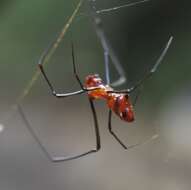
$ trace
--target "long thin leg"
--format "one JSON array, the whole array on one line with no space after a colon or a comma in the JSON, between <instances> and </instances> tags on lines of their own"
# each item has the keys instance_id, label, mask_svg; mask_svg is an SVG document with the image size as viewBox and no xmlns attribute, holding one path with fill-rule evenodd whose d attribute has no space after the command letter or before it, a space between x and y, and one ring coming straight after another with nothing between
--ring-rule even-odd
<instances>
[{"instance_id":1,"label":"long thin leg","mask_svg":"<svg viewBox=\"0 0 191 190\"><path fill-rule=\"evenodd\" d=\"M132 87L126 90L116 91L111 91L111 93L115 92L116 93L130 93L136 89L141 85L149 78L150 78L157 69L160 64L161 64L163 59L167 52L170 46L173 39L173 37L171 36L168 41L168 42L165 47L161 54L154 65L149 72L145 74L143 78L139 81Z\"/></svg>"},{"instance_id":2,"label":"long thin leg","mask_svg":"<svg viewBox=\"0 0 191 190\"><path fill-rule=\"evenodd\" d=\"M156 134L151 137L150 137L142 142L131 145L126 146L119 138L114 132L112 129L111 119L112 117L112 112L113 111L109 110L108 126L109 131L111 134L124 149L130 149L141 145L146 144L156 139L157 137L158 139L158 135Z\"/></svg>"},{"instance_id":3,"label":"long thin leg","mask_svg":"<svg viewBox=\"0 0 191 190\"><path fill-rule=\"evenodd\" d=\"M81 94L85 92L90 91L97 89L98 88L94 88L88 89L84 88L82 83L77 72L75 61L74 50L73 41L72 43L72 59L73 71L74 75L78 82L81 88L81 90L69 93L57 93L54 88L47 75L45 72L43 65L43 62L39 62L39 67L42 74L50 89L53 95L57 97L58 98L62 98L71 96Z\"/></svg>"},{"instance_id":4,"label":"long thin leg","mask_svg":"<svg viewBox=\"0 0 191 190\"><path fill-rule=\"evenodd\" d=\"M92 112L94 123L94 127L96 138L96 149L92 151L96 152L100 150L101 146L100 134L99 129L98 123L97 116L95 108L95 107L93 102L94 101L89 98L90 105Z\"/></svg>"},{"instance_id":5,"label":"long thin leg","mask_svg":"<svg viewBox=\"0 0 191 190\"><path fill-rule=\"evenodd\" d=\"M104 53L104 63L105 65L106 81L108 85L110 83L109 70L109 57L111 60L111 62L114 66L119 75L119 79L110 85L115 86L116 86L120 85L126 81L126 77L123 68L120 63L117 57L114 53L109 42L106 37L102 26L102 22L101 19L96 12L96 9L92 0L89 2L90 8L90 14L93 20L93 21L97 35L100 40Z\"/></svg>"},{"instance_id":6,"label":"long thin leg","mask_svg":"<svg viewBox=\"0 0 191 190\"><path fill-rule=\"evenodd\" d=\"M109 85L110 83L110 76L109 63L109 56L107 51L105 51L104 54L104 58L105 72L106 84Z\"/></svg>"},{"instance_id":7,"label":"long thin leg","mask_svg":"<svg viewBox=\"0 0 191 190\"><path fill-rule=\"evenodd\" d=\"M142 90L142 86L140 86L137 91L134 99L132 104L133 106L134 108L140 96Z\"/></svg>"},{"instance_id":8,"label":"long thin leg","mask_svg":"<svg viewBox=\"0 0 191 190\"><path fill-rule=\"evenodd\" d=\"M164 49L161 54L152 68L149 72L150 73L146 73L144 77L136 84L132 87L130 88L130 92L134 90L142 84L146 79L150 78L157 69L160 64L161 64L163 59L164 59L164 57L166 54L170 46L173 39L173 37L171 36L168 41Z\"/></svg>"},{"instance_id":9,"label":"long thin leg","mask_svg":"<svg viewBox=\"0 0 191 190\"><path fill-rule=\"evenodd\" d=\"M76 159L84 156L89 154L97 152L101 147L99 131L98 123L97 118L96 112L92 100L90 100L90 104L91 108L93 114L94 124L96 139L96 148L81 154L72 156L67 156L69 157L63 156L59 157L55 156L54 157L50 155L50 154L42 143L39 139L32 127L28 121L20 105L18 105L18 110L20 113L23 120L25 124L25 125L31 134L38 144L41 149L51 162L62 162L64 161Z\"/></svg>"},{"instance_id":10,"label":"long thin leg","mask_svg":"<svg viewBox=\"0 0 191 190\"><path fill-rule=\"evenodd\" d=\"M111 133L111 134L119 143L124 149L127 149L127 146L125 145L124 144L119 138L113 131L112 128L111 119L112 115L112 111L110 109L109 111L108 125L109 132Z\"/></svg>"},{"instance_id":11,"label":"long thin leg","mask_svg":"<svg viewBox=\"0 0 191 190\"><path fill-rule=\"evenodd\" d=\"M77 73L75 62L75 58L74 53L73 42L72 45L72 60L73 68L73 72L81 88L81 90L75 92L69 93L60 94L56 93L56 92L53 86L44 70L43 66L43 62L40 61L39 63L39 67L41 72L49 87L53 95L59 98L62 97L66 97L74 95L77 95L85 92L85 90L84 90L82 82L81 82L79 77Z\"/></svg>"},{"instance_id":12,"label":"long thin leg","mask_svg":"<svg viewBox=\"0 0 191 190\"><path fill-rule=\"evenodd\" d=\"M84 90L83 84L82 83L77 72L75 60L74 50L74 46L72 41L72 58L73 68L73 72L82 90Z\"/></svg>"},{"instance_id":13,"label":"long thin leg","mask_svg":"<svg viewBox=\"0 0 191 190\"><path fill-rule=\"evenodd\" d=\"M106 37L105 33L104 33L102 21L99 15L99 14L109 12L118 10L122 8L133 6L149 1L150 0L144 0L136 2L130 3L123 5L101 10L96 10L95 3L95 1L91 0L89 0L90 10L91 10L90 13L93 19L93 21L97 35L101 42L102 47L104 51L104 61L105 67L106 83L109 84L110 84L109 66L109 57L111 60L111 62L114 66L116 70L119 75L119 78L115 81L111 83L111 87L112 85L114 87L119 86L125 83L127 79L123 68L120 62L117 57L113 51L111 46L109 42Z\"/></svg>"},{"instance_id":14,"label":"long thin leg","mask_svg":"<svg viewBox=\"0 0 191 190\"><path fill-rule=\"evenodd\" d=\"M78 13L81 6L83 2L83 0L80 0L76 6L75 10L73 12L69 18L68 19L66 23L59 34L56 38L48 47L42 54L39 60L39 62L43 64L43 65L47 64L54 53L60 44L65 35L76 17L77 13ZM11 107L17 107L17 104L21 103L24 98L28 95L34 85L40 74L40 71L38 70L36 70L33 75L29 82L28 82L26 86L23 90L18 98L17 98L16 104L15 104Z\"/></svg>"},{"instance_id":15,"label":"long thin leg","mask_svg":"<svg viewBox=\"0 0 191 190\"><path fill-rule=\"evenodd\" d=\"M83 0L80 0L77 5L71 16L69 18L67 22L64 26L59 34L56 38L48 47L42 54L39 60L39 63L44 65L48 63L50 59L60 44L65 35L73 22L83 2ZM11 105L11 109L13 110L12 114L13 112L14 114L14 110L17 110L18 106L22 101L29 93L34 85L40 74L40 70L36 70L30 80L22 91L20 95L18 96L15 104ZM74 95L79 94L85 92L81 90L73 93L63 94L56 94L58 98L59 97L67 97L71 95Z\"/></svg>"}]
</instances>

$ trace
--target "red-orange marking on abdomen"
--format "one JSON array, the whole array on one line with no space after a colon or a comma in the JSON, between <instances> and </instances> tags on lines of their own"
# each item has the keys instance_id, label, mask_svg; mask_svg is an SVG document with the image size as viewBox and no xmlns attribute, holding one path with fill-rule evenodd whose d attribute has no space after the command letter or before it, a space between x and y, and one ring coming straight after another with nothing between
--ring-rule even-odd
<instances>
[{"instance_id":1,"label":"red-orange marking on abdomen","mask_svg":"<svg viewBox=\"0 0 191 190\"><path fill-rule=\"evenodd\" d=\"M87 88L97 88L98 86L98 89L92 90L88 92L89 97L92 99L105 99L107 102L108 107L120 117L120 119L124 120L125 121L130 122L134 121L134 116L133 107L129 99L128 95L124 94L115 93L111 93L111 92L113 89L107 85L104 85L101 78L97 75L89 75L86 77L85 86ZM110 93L108 92L109 90L110 92Z\"/></svg>"}]
</instances>

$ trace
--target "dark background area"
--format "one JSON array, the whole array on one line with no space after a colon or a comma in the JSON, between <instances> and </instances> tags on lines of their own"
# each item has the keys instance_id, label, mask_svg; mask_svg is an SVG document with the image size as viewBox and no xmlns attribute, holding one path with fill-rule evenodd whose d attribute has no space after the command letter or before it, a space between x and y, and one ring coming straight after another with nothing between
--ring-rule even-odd
<instances>
[{"instance_id":1,"label":"dark background area","mask_svg":"<svg viewBox=\"0 0 191 190\"><path fill-rule=\"evenodd\" d=\"M37 68L38 59L43 51L59 32L75 8L78 0L65 1L56 0L28 1L21 0L11 1L0 1L0 83L1 87L0 100L0 117L3 129L0 134L0 187L4 190L47 189L64 190L75 189L100 189L171 190L189 190L191 186L190 180L191 174L191 142L190 138L191 88L190 82L191 78L190 72L191 66L190 40L191 26L190 22L191 14L190 9L191 5L190 1L176 1L154 0L133 7L129 7L101 15L104 31L115 53L121 62L128 79L127 83L118 89L127 88L142 78L143 74L152 67L171 35L175 37L164 60L155 74L145 84L143 90L135 108L136 120L133 124L125 123L114 116L113 123L115 130L127 145L143 141L157 132L159 138L149 143L128 151L123 150L108 132L107 127L108 112L104 101L96 102L96 107L98 112L99 124L101 130L102 148L99 152L80 159L57 164L51 163L41 151L36 143L27 130L18 112L13 111L11 107L16 101ZM95 145L91 112L85 95L59 100L52 97L42 77L40 77L27 97L21 102L27 118L46 147L53 155L68 155L90 149ZM82 80L90 73L99 73L104 79L103 52L90 18L86 0L78 15L66 35L61 45L57 50L46 68L47 73L58 91L70 92L80 88L72 74L71 41L74 42L76 60L79 73ZM127 1L97 0L95 3L97 10L129 3ZM116 77L116 70L112 67L112 79Z\"/></svg>"}]
</instances>

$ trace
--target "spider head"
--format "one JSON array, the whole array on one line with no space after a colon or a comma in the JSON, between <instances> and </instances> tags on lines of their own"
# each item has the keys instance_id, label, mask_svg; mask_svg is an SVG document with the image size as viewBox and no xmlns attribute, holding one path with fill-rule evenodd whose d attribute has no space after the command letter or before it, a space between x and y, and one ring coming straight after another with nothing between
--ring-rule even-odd
<instances>
[{"instance_id":1,"label":"spider head","mask_svg":"<svg viewBox=\"0 0 191 190\"><path fill-rule=\"evenodd\" d=\"M89 75L87 76L85 81L86 87L97 87L103 84L103 82L101 78L100 78L98 74L92 74L94 75Z\"/></svg>"}]
</instances>

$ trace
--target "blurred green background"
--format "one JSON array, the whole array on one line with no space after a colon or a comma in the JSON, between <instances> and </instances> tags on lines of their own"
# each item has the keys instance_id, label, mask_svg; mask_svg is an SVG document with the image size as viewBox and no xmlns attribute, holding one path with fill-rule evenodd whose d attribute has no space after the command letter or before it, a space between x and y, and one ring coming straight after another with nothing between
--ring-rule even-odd
<instances>
[{"instance_id":1,"label":"blurred green background","mask_svg":"<svg viewBox=\"0 0 191 190\"><path fill-rule=\"evenodd\" d=\"M190 22L191 15L190 11L191 3L185 0L177 1L154 0L146 3L101 15L104 31L116 55L120 61L128 78L128 82L118 89L123 89L129 87L142 78L143 74L152 67L167 42L170 35L174 36L173 43L158 70L145 84L143 90L135 108L136 120L132 125L113 117L113 125L116 131L127 145L143 141L157 132L159 138L154 141L128 151L123 150L119 144L110 135L107 129L107 123L108 111L105 102L96 102L102 142L102 148L99 152L80 159L57 164L49 162L27 130L19 114L12 111L10 107L14 104L37 68L38 59L43 51L59 32L77 5L78 0L55 0L27 1L21 0L11 1L0 1L0 81L1 89L0 108L1 122L5 127L0 135L0 187L4 190L56 189L54 190L99 189L169 190L189 190L191 186L191 150L190 129L191 121L190 117L191 109L190 71L191 67L190 38L191 27ZM42 77L40 77L28 96L23 100L22 105L27 118L44 144L53 155L68 155L85 151L93 147L95 142L91 112L85 95L59 100L52 97L47 86ZM103 52L99 40L96 35L89 13L87 1L85 1L78 15L66 35L62 43L47 66L46 70L51 80L59 92L68 92L80 89L72 74L71 41L74 42L77 67L82 81L89 73L99 73L104 79ZM96 0L95 5L98 10L128 3L124 0ZM112 68L112 79L117 78L115 70Z\"/></svg>"}]
</instances>

